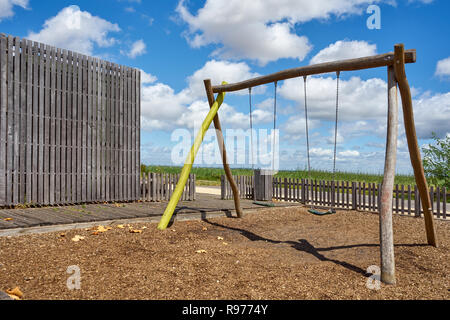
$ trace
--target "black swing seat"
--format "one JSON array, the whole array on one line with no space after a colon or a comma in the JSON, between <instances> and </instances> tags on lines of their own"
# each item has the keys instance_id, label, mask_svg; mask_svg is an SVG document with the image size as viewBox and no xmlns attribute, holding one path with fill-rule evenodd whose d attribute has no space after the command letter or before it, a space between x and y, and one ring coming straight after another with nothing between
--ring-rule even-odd
<instances>
[{"instance_id":1,"label":"black swing seat","mask_svg":"<svg viewBox=\"0 0 450 320\"><path fill-rule=\"evenodd\" d=\"M337 212L333 209L331 209L325 212L313 209L309 209L311 210L308 210L308 212L315 215L322 216L334 214Z\"/></svg>"}]
</instances>

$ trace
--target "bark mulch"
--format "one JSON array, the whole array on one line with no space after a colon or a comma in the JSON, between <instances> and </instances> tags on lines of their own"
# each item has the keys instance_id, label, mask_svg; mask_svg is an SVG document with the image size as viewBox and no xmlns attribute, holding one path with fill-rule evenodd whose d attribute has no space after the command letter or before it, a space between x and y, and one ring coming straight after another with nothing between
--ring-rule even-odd
<instances>
[{"instance_id":1,"label":"bark mulch","mask_svg":"<svg viewBox=\"0 0 450 320\"><path fill-rule=\"evenodd\" d=\"M86 229L52 233L0 238L0 291L18 287L24 294L24 299L450 299L450 223L445 221L435 221L440 244L439 248L427 246L423 219L394 216L394 228L397 280L397 286L381 285L381 290L371 290L366 287L369 275L366 271L369 266L380 265L379 256L378 216L374 214L340 210L336 215L320 217L309 214L302 208L275 208L249 213L243 220L225 217L202 221L178 221L165 231L156 230L156 224L125 225L122 229L115 225L104 233ZM81 273L81 290L69 290L66 284L69 277L67 267L77 265ZM85 238L76 242L72 240L76 235Z\"/></svg>"}]
</instances>

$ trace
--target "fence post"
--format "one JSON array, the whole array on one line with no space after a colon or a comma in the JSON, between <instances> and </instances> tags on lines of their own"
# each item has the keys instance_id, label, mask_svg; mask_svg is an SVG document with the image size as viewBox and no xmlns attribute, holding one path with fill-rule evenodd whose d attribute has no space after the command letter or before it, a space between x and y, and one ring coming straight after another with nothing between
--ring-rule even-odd
<instances>
[{"instance_id":1,"label":"fence post","mask_svg":"<svg viewBox=\"0 0 450 320\"><path fill-rule=\"evenodd\" d=\"M284 201L288 201L288 182L287 184L288 179L286 178L284 178Z\"/></svg>"}]
</instances>

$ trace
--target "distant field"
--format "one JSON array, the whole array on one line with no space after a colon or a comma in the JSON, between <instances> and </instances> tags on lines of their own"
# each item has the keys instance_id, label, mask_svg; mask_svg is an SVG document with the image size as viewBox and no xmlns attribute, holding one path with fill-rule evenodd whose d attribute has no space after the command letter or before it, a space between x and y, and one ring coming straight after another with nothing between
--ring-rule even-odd
<instances>
[{"instance_id":1,"label":"distant field","mask_svg":"<svg viewBox=\"0 0 450 320\"><path fill-rule=\"evenodd\" d=\"M197 175L197 183L200 185L220 185L220 177L225 174L223 169L219 168L193 168L192 173ZM376 183L381 183L383 177L380 175L361 173L340 172L336 172L336 180L341 181L357 182ZM169 173L176 174L181 172L181 167L163 166L148 166L142 165L142 172ZM275 177L288 178L296 178L300 179L309 177L307 171L301 170L282 170ZM317 180L332 180L332 172L314 170L311 173L311 178ZM410 175L397 175L395 179L395 184L411 185L415 184L414 176ZM233 175L245 175L250 176L254 174L251 169L232 169Z\"/></svg>"}]
</instances>

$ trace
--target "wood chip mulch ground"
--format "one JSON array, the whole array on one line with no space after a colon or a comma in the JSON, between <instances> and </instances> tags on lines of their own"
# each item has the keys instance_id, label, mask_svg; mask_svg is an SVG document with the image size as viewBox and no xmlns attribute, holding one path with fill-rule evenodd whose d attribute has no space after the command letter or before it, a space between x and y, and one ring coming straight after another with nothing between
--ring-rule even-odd
<instances>
[{"instance_id":1,"label":"wood chip mulch ground","mask_svg":"<svg viewBox=\"0 0 450 320\"><path fill-rule=\"evenodd\" d=\"M336 215L320 217L309 214L302 208L260 209L241 220L233 218L216 218L204 221L177 221L168 230L158 231L155 224L120 225L120 221L109 227L43 234L0 238L0 292L17 287L24 293L23 299L450 299L450 222L435 221L440 247L436 248L425 245L424 219L394 216L394 232L397 275L397 286L381 285L381 290L371 290L366 287L369 266L380 265L379 254L378 216L374 214L340 210ZM80 290L69 290L67 286L68 266L78 266L81 274Z\"/></svg>"}]
</instances>

